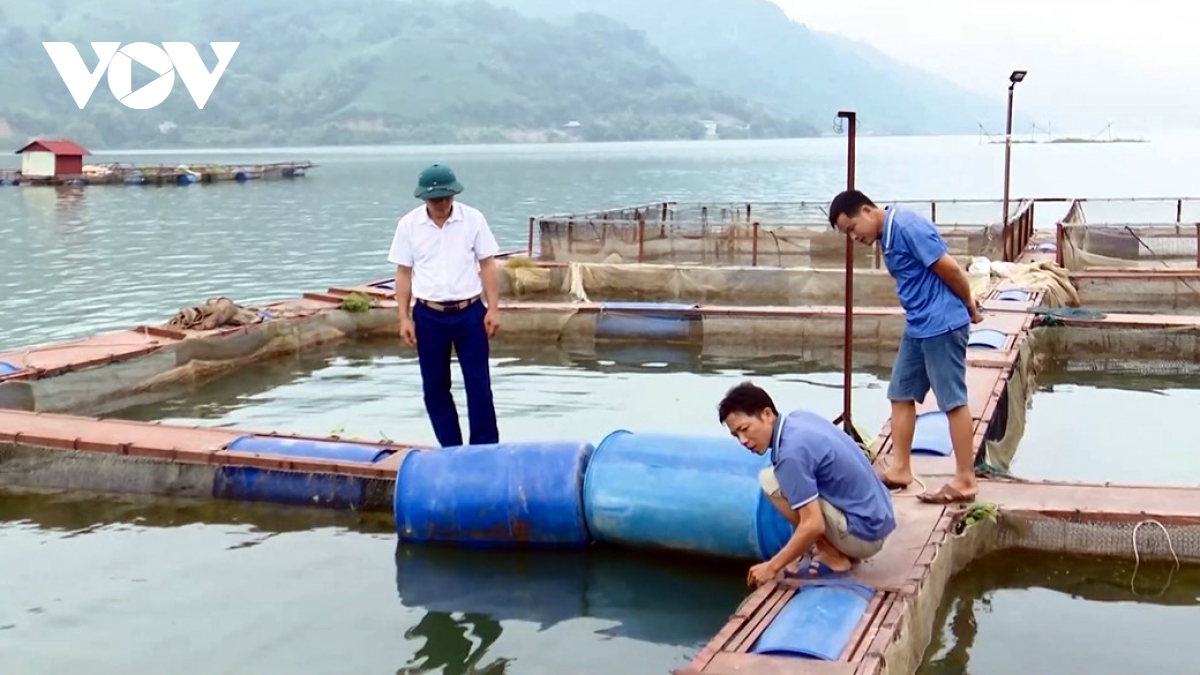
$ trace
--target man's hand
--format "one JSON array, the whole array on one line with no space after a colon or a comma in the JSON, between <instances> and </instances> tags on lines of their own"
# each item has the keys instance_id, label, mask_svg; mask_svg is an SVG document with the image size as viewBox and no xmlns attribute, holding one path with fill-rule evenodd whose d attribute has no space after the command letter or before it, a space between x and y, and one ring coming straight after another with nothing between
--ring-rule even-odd
<instances>
[{"instance_id":1,"label":"man's hand","mask_svg":"<svg viewBox=\"0 0 1200 675\"><path fill-rule=\"evenodd\" d=\"M770 581L776 577L780 570L776 569L772 560L754 565L750 569L747 576L747 581L748 585L755 588Z\"/></svg>"},{"instance_id":2,"label":"man's hand","mask_svg":"<svg viewBox=\"0 0 1200 675\"><path fill-rule=\"evenodd\" d=\"M416 343L415 326L411 318L400 318L399 335L403 342L410 347L415 347Z\"/></svg>"},{"instance_id":3,"label":"man's hand","mask_svg":"<svg viewBox=\"0 0 1200 675\"><path fill-rule=\"evenodd\" d=\"M500 328L500 321L498 309L493 308L488 308L484 317L484 325L486 333L489 338L494 337Z\"/></svg>"},{"instance_id":4,"label":"man's hand","mask_svg":"<svg viewBox=\"0 0 1200 675\"><path fill-rule=\"evenodd\" d=\"M971 323L975 324L980 323L983 319L982 315L979 311L976 303L972 302L968 308L969 310Z\"/></svg>"}]
</instances>

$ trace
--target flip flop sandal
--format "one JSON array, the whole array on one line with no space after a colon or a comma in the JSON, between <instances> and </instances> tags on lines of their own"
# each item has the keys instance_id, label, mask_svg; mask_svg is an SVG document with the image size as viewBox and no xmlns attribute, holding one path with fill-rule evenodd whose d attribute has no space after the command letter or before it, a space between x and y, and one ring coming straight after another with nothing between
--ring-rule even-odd
<instances>
[{"instance_id":1,"label":"flip flop sandal","mask_svg":"<svg viewBox=\"0 0 1200 675\"><path fill-rule=\"evenodd\" d=\"M931 494L927 493L916 496L918 500L924 503L931 504L946 505L960 503L972 503L976 499L974 495L967 496L962 494L947 484L941 487L937 492Z\"/></svg>"},{"instance_id":2,"label":"flip flop sandal","mask_svg":"<svg viewBox=\"0 0 1200 675\"><path fill-rule=\"evenodd\" d=\"M850 574L853 570L853 566L845 570L834 570L823 562L812 561L806 572L797 575L801 578L810 579L823 579L844 577Z\"/></svg>"}]
</instances>

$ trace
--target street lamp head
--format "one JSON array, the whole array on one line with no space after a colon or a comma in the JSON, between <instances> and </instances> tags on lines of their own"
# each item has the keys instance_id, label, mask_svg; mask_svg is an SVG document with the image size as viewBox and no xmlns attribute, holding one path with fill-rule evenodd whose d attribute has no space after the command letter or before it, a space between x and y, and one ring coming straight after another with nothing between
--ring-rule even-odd
<instances>
[{"instance_id":1,"label":"street lamp head","mask_svg":"<svg viewBox=\"0 0 1200 675\"><path fill-rule=\"evenodd\" d=\"M1014 84L1021 82L1025 77L1028 71L1020 70L1016 70L1011 73L1010 78L1010 82Z\"/></svg>"}]
</instances>

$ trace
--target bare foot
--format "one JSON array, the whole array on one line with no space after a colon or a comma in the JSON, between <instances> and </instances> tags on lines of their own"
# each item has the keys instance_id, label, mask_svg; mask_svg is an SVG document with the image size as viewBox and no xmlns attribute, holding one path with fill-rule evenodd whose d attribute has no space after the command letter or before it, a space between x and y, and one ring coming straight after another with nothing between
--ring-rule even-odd
<instances>
[{"instance_id":1,"label":"bare foot","mask_svg":"<svg viewBox=\"0 0 1200 675\"><path fill-rule=\"evenodd\" d=\"M899 470L894 467L888 467L888 469L881 473L880 477L885 486L890 490L901 490L907 488L913 481L913 477L911 469Z\"/></svg>"}]
</instances>

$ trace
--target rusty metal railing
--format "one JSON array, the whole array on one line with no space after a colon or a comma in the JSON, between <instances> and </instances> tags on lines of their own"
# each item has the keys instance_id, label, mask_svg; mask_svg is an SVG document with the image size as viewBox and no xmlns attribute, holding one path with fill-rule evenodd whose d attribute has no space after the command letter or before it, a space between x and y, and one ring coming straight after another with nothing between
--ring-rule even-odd
<instances>
[{"instance_id":1,"label":"rusty metal railing","mask_svg":"<svg viewBox=\"0 0 1200 675\"><path fill-rule=\"evenodd\" d=\"M1003 262L1014 262L1024 252L1033 236L1034 224L1035 202L1027 199L1020 207L1015 217L1010 218L1004 225L1001 236L1002 240Z\"/></svg>"},{"instance_id":2,"label":"rusty metal railing","mask_svg":"<svg viewBox=\"0 0 1200 675\"><path fill-rule=\"evenodd\" d=\"M532 218L533 222L602 221L633 221L640 220L686 224L711 223L739 223L827 225L828 200L803 200L784 202L691 202L663 201L591 211L540 215ZM927 216L935 223L939 223L939 206L944 214L947 207L954 206L976 209L978 214L966 220L958 219L949 221L942 217L941 223L966 224L994 224L994 216L985 216L991 206L999 204L999 200L983 198L961 199L907 199L885 200L881 203L902 205Z\"/></svg>"},{"instance_id":3,"label":"rusty metal railing","mask_svg":"<svg viewBox=\"0 0 1200 675\"><path fill-rule=\"evenodd\" d=\"M534 256L538 231L543 238L543 250L550 246L545 238L552 238L568 252L597 245L607 239L624 244L633 259L632 246L637 244L637 261L647 261L646 244L672 238L695 245L701 240L720 241L721 250L747 248L739 264L759 265L766 245L776 245L786 239L783 232L819 231L828 228L827 201L761 202L682 202L667 200L611 209L529 217L526 255ZM880 202L901 205L926 215L947 236L997 237L995 256L1011 262L1022 254L1038 229L1057 229L1059 224L1082 220L1084 203L1100 210L1155 211L1155 216L1141 222L1183 222L1190 209L1196 211L1195 220L1200 220L1200 198L1184 197L1036 197L1013 200L1016 210L1006 224L997 223L993 213L1000 200L983 198L953 199L899 199ZM1039 223L1036 218L1050 216L1058 209L1051 205L1062 205L1067 213L1061 218ZM874 267L880 267L879 255L875 255Z\"/></svg>"}]
</instances>

